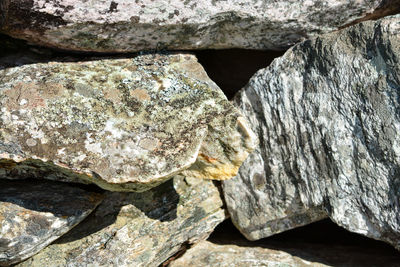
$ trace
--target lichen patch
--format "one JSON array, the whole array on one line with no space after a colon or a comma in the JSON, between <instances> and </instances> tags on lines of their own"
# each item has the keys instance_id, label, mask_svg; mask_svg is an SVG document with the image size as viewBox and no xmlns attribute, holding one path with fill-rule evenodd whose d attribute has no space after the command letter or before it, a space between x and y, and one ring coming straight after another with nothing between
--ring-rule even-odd
<instances>
[{"instance_id":1,"label":"lichen patch","mask_svg":"<svg viewBox=\"0 0 400 267\"><path fill-rule=\"evenodd\" d=\"M0 154L3 159L17 160L22 163L13 167L13 172L22 172L31 167L30 158L47 162L42 169L57 166L63 169L63 173L70 171L80 175L54 175L47 171L44 178L57 179L95 183L106 189L122 191L142 191L154 187L193 165L202 166L195 161L205 162L208 171L201 172L201 178L224 179L232 177L241 161L237 161L238 155L246 156L253 149L248 141L252 137L238 127L239 113L228 101L220 89L212 82L205 78L206 74L193 55L185 54L155 54L139 56L131 59L114 59L73 63L32 64L0 71L2 79L0 86ZM11 175L11 171L0 172L0 177Z\"/></svg>"}]
</instances>

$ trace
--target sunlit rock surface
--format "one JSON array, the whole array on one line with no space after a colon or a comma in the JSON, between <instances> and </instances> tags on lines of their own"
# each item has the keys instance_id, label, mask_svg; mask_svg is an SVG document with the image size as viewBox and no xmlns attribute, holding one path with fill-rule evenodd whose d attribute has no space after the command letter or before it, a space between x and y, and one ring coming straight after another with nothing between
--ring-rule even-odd
<instances>
[{"instance_id":1,"label":"sunlit rock surface","mask_svg":"<svg viewBox=\"0 0 400 267\"><path fill-rule=\"evenodd\" d=\"M236 96L236 102L258 136L261 144L242 166L237 177L223 183L224 193L229 211L235 224L246 237L255 240L322 218L325 212L334 222L348 230L390 243L400 249L400 208L399 204L400 166L400 97L400 15L372 22L365 22L337 32L306 41L292 48L283 56L277 59L268 67L256 73L245 88Z\"/></svg>"},{"instance_id":2,"label":"sunlit rock surface","mask_svg":"<svg viewBox=\"0 0 400 267\"><path fill-rule=\"evenodd\" d=\"M107 192L105 200L89 217L61 239L46 248L37 255L16 266L71 266L157 266L179 251L183 243L190 244L205 239L218 224L225 219L225 213L222 208L223 204L217 187L210 181L189 178L175 177L174 179L143 193L129 193Z\"/></svg>"},{"instance_id":3,"label":"sunlit rock surface","mask_svg":"<svg viewBox=\"0 0 400 267\"><path fill-rule=\"evenodd\" d=\"M70 0L47 1L43 0L2 0L0 6L0 23L1 31L14 37L28 40L33 43L68 50L106 52L124 52L154 49L177 49L234 48L283 50L302 40L319 34L333 31L359 20L379 17L400 11L399 0L300 0L260 0L256 1L242 0L219 1L211 0L188 0L184 1L172 0L139 0L135 1L119 0L74 1Z\"/></svg>"},{"instance_id":4,"label":"sunlit rock surface","mask_svg":"<svg viewBox=\"0 0 400 267\"><path fill-rule=\"evenodd\" d=\"M91 192L75 187L66 184L47 181L14 181L0 180L0 266L6 266L23 260L35 254L55 240L67 232L89 215L102 200L102 196L97 193Z\"/></svg>"},{"instance_id":5,"label":"sunlit rock surface","mask_svg":"<svg viewBox=\"0 0 400 267\"><path fill-rule=\"evenodd\" d=\"M114 191L145 191L184 171L185 175L207 179L225 180L235 176L240 165L254 148L256 139L243 118L232 104L228 102L222 91L209 79L204 70L192 54L152 54L139 56L132 59L113 59L72 63L57 63L37 64L5 69L0 72L0 178L14 179L28 177L43 178L62 181L86 183L94 183L103 188Z\"/></svg>"}]
</instances>

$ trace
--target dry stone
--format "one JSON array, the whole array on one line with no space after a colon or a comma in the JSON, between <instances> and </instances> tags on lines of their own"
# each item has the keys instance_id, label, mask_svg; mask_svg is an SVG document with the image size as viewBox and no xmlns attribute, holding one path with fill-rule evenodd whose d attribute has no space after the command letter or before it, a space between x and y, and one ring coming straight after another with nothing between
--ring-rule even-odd
<instances>
[{"instance_id":1,"label":"dry stone","mask_svg":"<svg viewBox=\"0 0 400 267\"><path fill-rule=\"evenodd\" d=\"M59 0L55 1L37 0L1 0L0 5L0 23L1 31L17 38L25 39L37 44L69 50L105 52L125 52L155 49L176 49L235 48L283 50L305 38L309 38L321 33L331 32L359 20L380 17L400 10L399 0L260 0L256 1L242 0L219 1L213 0L188 0L184 1L172 0L157 1L149 0L101 0L91 1Z\"/></svg>"},{"instance_id":2,"label":"dry stone","mask_svg":"<svg viewBox=\"0 0 400 267\"><path fill-rule=\"evenodd\" d=\"M56 242L46 248L36 255L17 266L39 267L44 266L67 266L71 267L86 266L157 266L179 251L182 245L194 243L207 238L210 233L219 223L225 219L225 212L222 208L223 204L217 187L210 181L181 177L177 177L157 187L142 193L107 192L105 200L99 206L88 218Z\"/></svg>"},{"instance_id":3,"label":"dry stone","mask_svg":"<svg viewBox=\"0 0 400 267\"><path fill-rule=\"evenodd\" d=\"M58 63L36 64L0 70L0 178L14 179L28 177L43 178L61 181L87 183L94 183L103 188L114 191L144 191L156 186L179 173L194 177L221 180L228 179L236 175L238 168L255 146L255 137L240 114L226 98L221 90L209 79L204 70L192 54L154 54L138 56L132 59L113 59L72 63Z\"/></svg>"},{"instance_id":4,"label":"dry stone","mask_svg":"<svg viewBox=\"0 0 400 267\"><path fill-rule=\"evenodd\" d=\"M102 195L65 184L48 181L42 181L38 182L30 181L14 181L0 180L0 266L7 266L11 264L19 262L37 253L58 238L67 232L90 214L102 200Z\"/></svg>"},{"instance_id":5,"label":"dry stone","mask_svg":"<svg viewBox=\"0 0 400 267\"><path fill-rule=\"evenodd\" d=\"M399 203L400 167L400 15L375 21L364 22L337 32L306 41L292 48L283 56L277 59L268 67L256 73L245 88L237 95L236 102L251 124L253 131L258 134L260 145L242 166L237 177L223 183L224 193L229 211L235 224L247 238L254 240L317 220L327 215L336 223L350 231L387 242L400 249L400 207Z\"/></svg>"}]
</instances>

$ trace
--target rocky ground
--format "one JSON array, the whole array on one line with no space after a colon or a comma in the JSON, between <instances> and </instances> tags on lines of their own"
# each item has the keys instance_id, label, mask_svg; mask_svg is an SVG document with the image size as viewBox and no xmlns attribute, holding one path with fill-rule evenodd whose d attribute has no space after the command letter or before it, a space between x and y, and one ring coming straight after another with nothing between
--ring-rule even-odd
<instances>
[{"instance_id":1,"label":"rocky ground","mask_svg":"<svg viewBox=\"0 0 400 267\"><path fill-rule=\"evenodd\" d=\"M400 14L400 1L289 1L150 1L102 0L94 2L82 1L0 0L0 266L316 266L399 266L400 258L400 134Z\"/></svg>"}]
</instances>

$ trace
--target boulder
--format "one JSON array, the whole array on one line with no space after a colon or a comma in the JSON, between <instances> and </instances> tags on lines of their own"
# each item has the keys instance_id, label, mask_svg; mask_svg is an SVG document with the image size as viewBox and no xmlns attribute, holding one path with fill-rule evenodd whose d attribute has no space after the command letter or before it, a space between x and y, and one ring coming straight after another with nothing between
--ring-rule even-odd
<instances>
[{"instance_id":1,"label":"boulder","mask_svg":"<svg viewBox=\"0 0 400 267\"><path fill-rule=\"evenodd\" d=\"M218 189L211 181L177 176L173 179L157 187L142 193L107 192L105 199L93 213L84 221L63 237L43 250L38 254L16 266L38 267L43 266L67 266L71 267L86 266L157 266L179 251L181 247L207 238L210 233L219 223L225 219L225 213L222 208L223 204Z\"/></svg>"},{"instance_id":2,"label":"boulder","mask_svg":"<svg viewBox=\"0 0 400 267\"><path fill-rule=\"evenodd\" d=\"M43 178L60 181L87 183L94 183L105 189L116 191L144 191L156 186L179 173L194 177L219 180L228 179L236 175L238 168L255 146L255 137L240 114L226 98L221 90L209 79L204 70L192 54L150 54L128 59L113 59L83 62L34 64L0 70L0 178L19 179L26 177Z\"/></svg>"},{"instance_id":3,"label":"boulder","mask_svg":"<svg viewBox=\"0 0 400 267\"><path fill-rule=\"evenodd\" d=\"M0 266L7 266L11 264L19 262L37 253L58 238L67 232L90 214L102 200L102 195L72 186L65 184L48 181L14 181L0 180Z\"/></svg>"},{"instance_id":4,"label":"boulder","mask_svg":"<svg viewBox=\"0 0 400 267\"><path fill-rule=\"evenodd\" d=\"M330 32L360 20L379 17L400 11L399 0L304 0L300 1L276 0L251 1L247 0L215 1L216 0L186 1L171 0L167 1L139 0L135 1L121 0L74 1L68 0L51 1L39 0L2 0L0 6L0 23L1 31L16 38L22 38L36 44L67 50L105 52L128 52L155 49L160 50L243 48L248 49L265 49L280 50L285 49L305 38L309 38L321 33Z\"/></svg>"},{"instance_id":5,"label":"boulder","mask_svg":"<svg viewBox=\"0 0 400 267\"><path fill-rule=\"evenodd\" d=\"M258 135L260 145L242 166L237 177L222 184L228 209L235 224L246 237L252 240L258 239L329 216L334 222L350 231L387 242L400 249L400 207L399 203L400 169L400 15L375 21L364 22L334 33L328 34L300 43L276 60L268 67L257 72L246 86L237 96L235 101L249 121L252 128Z\"/></svg>"}]
</instances>

